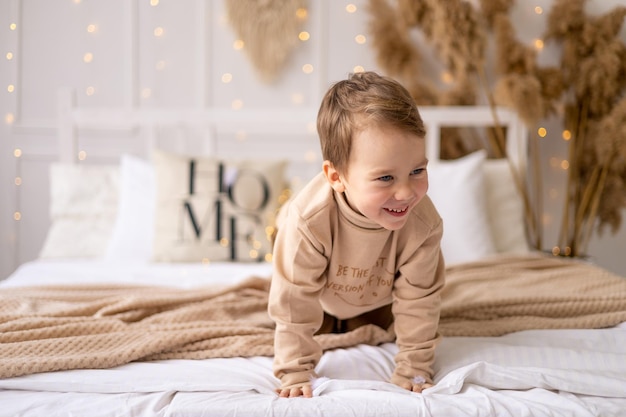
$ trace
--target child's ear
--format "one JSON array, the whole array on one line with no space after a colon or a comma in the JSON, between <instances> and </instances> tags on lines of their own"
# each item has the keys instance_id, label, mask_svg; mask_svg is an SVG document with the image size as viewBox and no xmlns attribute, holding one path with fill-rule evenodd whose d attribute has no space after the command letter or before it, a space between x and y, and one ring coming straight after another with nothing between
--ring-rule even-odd
<instances>
[{"instance_id":1,"label":"child's ear","mask_svg":"<svg viewBox=\"0 0 626 417\"><path fill-rule=\"evenodd\" d=\"M331 162L326 159L323 163L323 171L328 181L331 186L336 192L341 193L345 191L345 186L344 186L342 178L340 174Z\"/></svg>"}]
</instances>

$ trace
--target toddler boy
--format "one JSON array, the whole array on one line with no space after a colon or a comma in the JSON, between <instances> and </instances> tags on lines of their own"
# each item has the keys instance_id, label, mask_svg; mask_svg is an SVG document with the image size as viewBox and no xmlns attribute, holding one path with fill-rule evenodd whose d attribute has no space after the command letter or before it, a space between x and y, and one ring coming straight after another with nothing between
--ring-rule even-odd
<instances>
[{"instance_id":1,"label":"toddler boy","mask_svg":"<svg viewBox=\"0 0 626 417\"><path fill-rule=\"evenodd\" d=\"M281 397L312 397L311 379L316 378L315 368L323 352L312 336L322 332L345 332L364 324L371 323L394 330L398 348L391 382L417 393L432 385L432 368L435 347L440 337L437 331L440 311L440 291L444 284L444 263L440 247L443 230L442 220L426 193L428 188L427 161L425 154L425 128L413 99L405 88L392 79L369 72L354 74L332 86L326 94L319 109L317 125L324 160L321 171L282 211L273 252L274 269L269 300L269 314L276 323L274 373L282 381L278 392Z\"/></svg>"}]
</instances>

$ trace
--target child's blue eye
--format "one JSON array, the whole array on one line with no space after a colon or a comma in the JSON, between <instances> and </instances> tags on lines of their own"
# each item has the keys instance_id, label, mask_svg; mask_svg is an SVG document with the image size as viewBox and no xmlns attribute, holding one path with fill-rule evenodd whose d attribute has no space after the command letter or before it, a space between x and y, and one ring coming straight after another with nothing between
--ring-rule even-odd
<instances>
[{"instance_id":1,"label":"child's blue eye","mask_svg":"<svg viewBox=\"0 0 626 417\"><path fill-rule=\"evenodd\" d=\"M379 181L388 182L392 180L393 178L393 177L389 175L386 175L378 178Z\"/></svg>"},{"instance_id":2,"label":"child's blue eye","mask_svg":"<svg viewBox=\"0 0 626 417\"><path fill-rule=\"evenodd\" d=\"M425 170L425 168L419 168L414 170L410 173L413 175L418 175L424 172Z\"/></svg>"}]
</instances>

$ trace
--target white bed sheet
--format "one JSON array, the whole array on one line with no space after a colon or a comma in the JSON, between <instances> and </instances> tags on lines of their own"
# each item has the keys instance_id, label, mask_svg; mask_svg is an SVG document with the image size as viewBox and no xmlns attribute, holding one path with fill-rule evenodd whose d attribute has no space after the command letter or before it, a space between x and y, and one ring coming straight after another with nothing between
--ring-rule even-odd
<instances>
[{"instance_id":1,"label":"white bed sheet","mask_svg":"<svg viewBox=\"0 0 626 417\"><path fill-rule=\"evenodd\" d=\"M375 347L363 345L326 352L317 368L326 379L317 382L314 399L279 399L273 392L278 383L271 373L271 358L265 357L194 360L178 360L132 363L111 369L52 372L0 380L0 416L291 416L564 416L621 416L626 414L626 323L611 329L591 330L539 330L519 332L496 338L446 337L438 348L435 368L437 385L421 394L409 393L385 381L393 369L394 343ZM155 265L149 264L109 264L98 261L39 261L22 266L0 287L59 283L114 282L169 285L187 288L208 283L225 284L239 281L251 275L269 276L270 268L267 264Z\"/></svg>"}]
</instances>

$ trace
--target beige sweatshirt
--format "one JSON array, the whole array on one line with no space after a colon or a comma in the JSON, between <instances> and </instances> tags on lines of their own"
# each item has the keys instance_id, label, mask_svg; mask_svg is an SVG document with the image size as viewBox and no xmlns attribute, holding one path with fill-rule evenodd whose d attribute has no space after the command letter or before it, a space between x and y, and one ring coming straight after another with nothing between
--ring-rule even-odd
<instances>
[{"instance_id":1,"label":"beige sweatshirt","mask_svg":"<svg viewBox=\"0 0 626 417\"><path fill-rule=\"evenodd\" d=\"M440 291L444 283L444 266L440 245L443 230L442 221L430 199L426 195L409 215L407 223L401 230L388 231L351 209L343 196L332 189L323 174L319 174L282 210L274 248L274 267L269 300L269 313L276 324L274 373L281 381L282 389L309 382L316 377L315 368L323 352L312 337L321 325L324 311L340 319L347 319L391 303L397 344L399 348L392 382L398 383L418 377L432 383L432 367L435 346L439 338L437 331L440 308Z\"/></svg>"}]
</instances>

